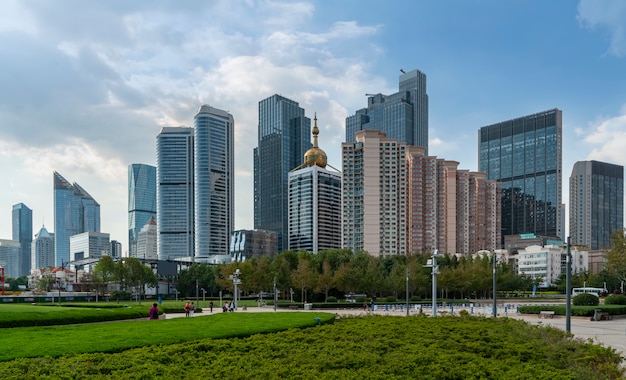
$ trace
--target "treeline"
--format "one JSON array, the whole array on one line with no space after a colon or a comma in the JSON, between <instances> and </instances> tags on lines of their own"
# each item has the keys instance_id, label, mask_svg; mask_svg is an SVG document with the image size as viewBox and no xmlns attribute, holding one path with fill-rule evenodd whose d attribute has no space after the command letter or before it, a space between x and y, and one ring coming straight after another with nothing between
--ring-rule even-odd
<instances>
[{"instance_id":1,"label":"treeline","mask_svg":"<svg viewBox=\"0 0 626 380\"><path fill-rule=\"evenodd\" d=\"M318 253L286 251L273 257L252 258L242 263L233 263L216 266L196 264L180 272L178 282L181 296L192 297L196 295L196 286L201 289L199 294L214 297L220 292L233 294L233 280L228 278L239 268L241 282L238 286L244 295L273 292L274 282L282 299L290 299L300 302L324 302L330 295L340 299L351 293L378 297L393 296L399 299L406 298L407 270L409 298L431 299L432 295L432 269L426 265L430 257L422 255L375 257L363 252L355 252L345 249L323 251ZM490 258L484 257L475 259L446 255L436 258L440 273L437 277L438 296L446 298L492 298L493 284L493 268ZM511 264L500 263L496 267L498 292L532 290L533 281L530 277L516 274Z\"/></svg>"}]
</instances>

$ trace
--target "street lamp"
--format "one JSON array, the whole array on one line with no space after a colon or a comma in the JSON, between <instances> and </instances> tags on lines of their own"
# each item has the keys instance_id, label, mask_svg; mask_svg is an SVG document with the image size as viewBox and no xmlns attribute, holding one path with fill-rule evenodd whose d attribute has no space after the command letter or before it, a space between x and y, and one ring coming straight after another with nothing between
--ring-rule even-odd
<instances>
[{"instance_id":1,"label":"street lamp","mask_svg":"<svg viewBox=\"0 0 626 380\"><path fill-rule=\"evenodd\" d=\"M497 261L495 250L492 255L493 265L493 318L497 317L497 273L496 269Z\"/></svg>"},{"instance_id":2,"label":"street lamp","mask_svg":"<svg viewBox=\"0 0 626 380\"><path fill-rule=\"evenodd\" d=\"M201 288L201 290L203 293L203 304L205 304L205 300L206 290L203 288Z\"/></svg>"},{"instance_id":3,"label":"street lamp","mask_svg":"<svg viewBox=\"0 0 626 380\"><path fill-rule=\"evenodd\" d=\"M437 289L436 280L439 273L438 266L436 260L437 256L439 256L438 251L435 249L432 256L432 259L429 259L424 267L428 267L432 268L432 316L436 318L437 304Z\"/></svg>"},{"instance_id":4,"label":"street lamp","mask_svg":"<svg viewBox=\"0 0 626 380\"><path fill-rule=\"evenodd\" d=\"M410 271L408 267L406 269L406 315L409 316L409 277Z\"/></svg>"},{"instance_id":5,"label":"street lamp","mask_svg":"<svg viewBox=\"0 0 626 380\"><path fill-rule=\"evenodd\" d=\"M241 273L239 269L236 269L234 274L229 276L229 280L233 280L234 290L234 294L233 298L234 302L234 308L236 311L238 304L237 300L238 298L238 285L241 284L241 279L240 281L239 277Z\"/></svg>"}]
</instances>

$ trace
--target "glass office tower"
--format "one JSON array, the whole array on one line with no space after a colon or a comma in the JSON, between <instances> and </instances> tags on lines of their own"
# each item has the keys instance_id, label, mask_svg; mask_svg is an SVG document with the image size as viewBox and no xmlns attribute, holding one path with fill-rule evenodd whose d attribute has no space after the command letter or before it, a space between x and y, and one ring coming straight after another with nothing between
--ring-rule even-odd
<instances>
[{"instance_id":1,"label":"glass office tower","mask_svg":"<svg viewBox=\"0 0 626 380\"><path fill-rule=\"evenodd\" d=\"M194 167L195 175L194 179L195 209L195 258L219 255L228 255L230 238L234 225L234 120L232 115L225 111L214 108L208 105L203 105L194 118Z\"/></svg>"},{"instance_id":2,"label":"glass office tower","mask_svg":"<svg viewBox=\"0 0 626 380\"><path fill-rule=\"evenodd\" d=\"M129 164L128 169L128 252L130 257L137 257L137 243L138 235L143 226L152 218L156 218L156 166L141 164Z\"/></svg>"},{"instance_id":3,"label":"glass office tower","mask_svg":"<svg viewBox=\"0 0 626 380\"><path fill-rule=\"evenodd\" d=\"M359 110L353 115L346 118L346 142L356 142L355 133L361 130L379 130L385 132L387 138L407 143L408 145L424 147L428 155L428 96L426 92L426 75L417 69L407 73L403 72L399 78L399 92L390 95L376 94L368 94L368 107Z\"/></svg>"},{"instance_id":4,"label":"glass office tower","mask_svg":"<svg viewBox=\"0 0 626 380\"><path fill-rule=\"evenodd\" d=\"M193 128L185 127L163 127L157 137L157 225L158 233L157 240L159 260L169 260L179 258L192 258L194 250L194 166L193 153L194 149Z\"/></svg>"},{"instance_id":5,"label":"glass office tower","mask_svg":"<svg viewBox=\"0 0 626 380\"><path fill-rule=\"evenodd\" d=\"M570 178L570 207L569 230L572 244L588 246L592 251L609 247L610 235L617 230L621 230L624 226L623 222L624 202L624 166L595 161L580 161L575 163Z\"/></svg>"},{"instance_id":6,"label":"glass office tower","mask_svg":"<svg viewBox=\"0 0 626 380\"><path fill-rule=\"evenodd\" d=\"M524 233L534 233L538 235L561 238L562 234L561 202L562 196L562 110L554 109L483 127L478 131L480 171L485 172L488 179L497 181L501 184L502 194L502 236Z\"/></svg>"},{"instance_id":7,"label":"glass office tower","mask_svg":"<svg viewBox=\"0 0 626 380\"><path fill-rule=\"evenodd\" d=\"M76 183L72 184L55 171L53 175L54 209L55 231L55 265L60 266L64 265L70 261L70 237L74 235L86 232L100 232L100 205L83 188Z\"/></svg>"},{"instance_id":8,"label":"glass office tower","mask_svg":"<svg viewBox=\"0 0 626 380\"><path fill-rule=\"evenodd\" d=\"M21 277L30 274L31 266L31 246L33 233L32 232L32 210L22 203L13 205L12 218L12 240L19 241L21 245L21 249L19 257L19 271Z\"/></svg>"},{"instance_id":9,"label":"glass office tower","mask_svg":"<svg viewBox=\"0 0 626 380\"><path fill-rule=\"evenodd\" d=\"M258 146L254 150L254 228L275 231L277 235L279 252L286 250L288 243L288 174L290 170L300 165L302 157L311 146L311 120L305 116L305 110L299 106L297 102L278 95L274 95L259 102L259 115Z\"/></svg>"}]
</instances>

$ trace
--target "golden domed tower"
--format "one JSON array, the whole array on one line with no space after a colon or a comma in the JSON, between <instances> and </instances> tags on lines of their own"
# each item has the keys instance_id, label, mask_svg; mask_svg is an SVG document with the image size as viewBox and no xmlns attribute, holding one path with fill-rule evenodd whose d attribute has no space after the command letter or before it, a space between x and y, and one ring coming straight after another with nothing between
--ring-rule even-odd
<instances>
[{"instance_id":1,"label":"golden domed tower","mask_svg":"<svg viewBox=\"0 0 626 380\"><path fill-rule=\"evenodd\" d=\"M314 126L312 130L313 138L313 147L306 152L304 156L304 166L308 166L310 167L316 165L322 168L325 168L327 164L327 155L323 150L318 147L318 138L319 130L317 126L317 119L315 113L314 122Z\"/></svg>"}]
</instances>

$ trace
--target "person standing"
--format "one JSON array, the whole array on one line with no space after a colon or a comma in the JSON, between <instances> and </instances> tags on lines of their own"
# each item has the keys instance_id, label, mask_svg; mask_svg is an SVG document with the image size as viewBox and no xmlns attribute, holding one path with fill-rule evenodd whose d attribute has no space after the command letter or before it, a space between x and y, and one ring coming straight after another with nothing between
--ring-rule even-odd
<instances>
[{"instance_id":1,"label":"person standing","mask_svg":"<svg viewBox=\"0 0 626 380\"><path fill-rule=\"evenodd\" d=\"M185 313L185 317L189 317L190 316L191 306L189 301L188 300L184 307Z\"/></svg>"},{"instance_id":2,"label":"person standing","mask_svg":"<svg viewBox=\"0 0 626 380\"><path fill-rule=\"evenodd\" d=\"M213 301L210 301L209 305L210 307L210 313L212 313L213 307Z\"/></svg>"},{"instance_id":3,"label":"person standing","mask_svg":"<svg viewBox=\"0 0 626 380\"><path fill-rule=\"evenodd\" d=\"M192 317L194 316L195 308L194 302L191 302L190 311L190 316Z\"/></svg>"},{"instance_id":4,"label":"person standing","mask_svg":"<svg viewBox=\"0 0 626 380\"><path fill-rule=\"evenodd\" d=\"M158 310L157 303L153 303L153 305L151 309L150 307L149 314L149 319L152 320L157 320L159 316L158 315Z\"/></svg>"}]
</instances>

